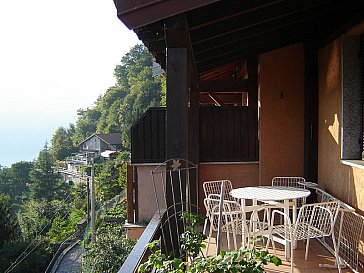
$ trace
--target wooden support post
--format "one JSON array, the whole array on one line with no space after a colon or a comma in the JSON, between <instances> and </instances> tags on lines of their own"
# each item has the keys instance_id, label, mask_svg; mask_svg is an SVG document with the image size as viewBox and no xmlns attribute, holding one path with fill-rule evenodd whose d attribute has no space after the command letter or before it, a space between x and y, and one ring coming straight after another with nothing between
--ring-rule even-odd
<instances>
[{"instance_id":1,"label":"wooden support post","mask_svg":"<svg viewBox=\"0 0 364 273\"><path fill-rule=\"evenodd\" d=\"M187 48L167 48L167 86L166 103L167 107L166 140L166 155L167 159L180 158L187 159L188 153L188 77L188 53ZM179 193L173 195L173 189L178 189L179 185L173 185L171 188L171 183L166 183L166 195L167 207L169 208L182 201ZM177 228L176 223L172 222L170 227L172 231L173 238L170 238L174 243L167 247L168 248L162 251L169 253L173 252L178 253L179 249L178 240L179 234L175 230L182 230ZM186 199L186 194L185 187L182 186L182 199ZM174 177L170 177L172 183L178 183L179 180ZM183 208L176 208L177 212ZM168 231L163 234L170 234ZM181 181L186 181L182 177ZM177 173L172 174L177 176ZM172 245L176 248L173 249Z\"/></svg>"},{"instance_id":2,"label":"wooden support post","mask_svg":"<svg viewBox=\"0 0 364 273\"><path fill-rule=\"evenodd\" d=\"M188 140L187 142L188 126L188 103L187 99L188 95L187 78L187 48L167 48L167 93L166 97L167 103L167 124L166 145L167 159L178 158L187 158Z\"/></svg>"}]
</instances>

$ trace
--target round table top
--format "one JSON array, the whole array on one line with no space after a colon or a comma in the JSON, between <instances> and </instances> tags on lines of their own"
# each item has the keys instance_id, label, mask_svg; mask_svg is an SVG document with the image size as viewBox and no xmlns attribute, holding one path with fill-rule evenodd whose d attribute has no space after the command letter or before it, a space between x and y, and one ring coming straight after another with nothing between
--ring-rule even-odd
<instances>
[{"instance_id":1,"label":"round table top","mask_svg":"<svg viewBox=\"0 0 364 273\"><path fill-rule=\"evenodd\" d=\"M276 201L292 199L302 198L306 197L310 195L310 191L306 189L290 187L276 186L257 186L255 187L250 187L238 188L231 191L230 195L238 199L251 199L263 201Z\"/></svg>"}]
</instances>

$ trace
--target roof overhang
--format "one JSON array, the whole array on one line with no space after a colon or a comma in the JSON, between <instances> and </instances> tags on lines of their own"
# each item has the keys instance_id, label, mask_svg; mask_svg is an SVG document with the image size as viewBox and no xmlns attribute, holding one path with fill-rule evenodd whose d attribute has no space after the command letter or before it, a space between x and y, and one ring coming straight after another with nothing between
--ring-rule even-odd
<instances>
[{"instance_id":1,"label":"roof overhang","mask_svg":"<svg viewBox=\"0 0 364 273\"><path fill-rule=\"evenodd\" d=\"M245 0L238 1L234 0L213 1L209 0L137 0L133 1L123 0L114 0L118 10L118 16L125 25L134 30L164 70L166 66L166 31L172 16L183 15L186 21L186 29L195 66L200 79L214 80L219 79L244 79L244 68L247 59L275 49L299 42L303 42L318 47L323 45L343 33L355 24L364 19L364 1L352 0Z\"/></svg>"},{"instance_id":2,"label":"roof overhang","mask_svg":"<svg viewBox=\"0 0 364 273\"><path fill-rule=\"evenodd\" d=\"M187 1L175 0L132 0L134 1L126 0L113 0L117 10L117 16L129 29L133 29L147 25L172 16L209 4L220 0L191 0Z\"/></svg>"}]
</instances>

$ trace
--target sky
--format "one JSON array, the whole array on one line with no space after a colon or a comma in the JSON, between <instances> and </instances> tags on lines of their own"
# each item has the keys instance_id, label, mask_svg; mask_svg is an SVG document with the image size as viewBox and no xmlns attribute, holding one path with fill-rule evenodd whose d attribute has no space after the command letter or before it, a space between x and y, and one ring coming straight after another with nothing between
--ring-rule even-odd
<instances>
[{"instance_id":1,"label":"sky","mask_svg":"<svg viewBox=\"0 0 364 273\"><path fill-rule=\"evenodd\" d=\"M55 130L60 126L67 127L69 123L75 123L78 109L92 106L98 96L104 94L108 87L114 85L113 69L120 61L123 55L134 45L139 42L135 33L127 29L117 17L116 9L112 0L64 0L60 1L40 0L18 0L16 1L0 1L0 165L7 166L19 161L30 161L36 158L46 141L49 143Z\"/></svg>"}]
</instances>

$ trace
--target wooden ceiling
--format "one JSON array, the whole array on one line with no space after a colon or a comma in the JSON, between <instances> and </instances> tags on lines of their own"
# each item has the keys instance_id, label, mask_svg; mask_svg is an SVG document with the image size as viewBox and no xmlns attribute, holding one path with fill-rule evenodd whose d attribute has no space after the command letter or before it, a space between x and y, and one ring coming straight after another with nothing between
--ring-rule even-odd
<instances>
[{"instance_id":1,"label":"wooden ceiling","mask_svg":"<svg viewBox=\"0 0 364 273\"><path fill-rule=\"evenodd\" d=\"M253 56L301 41L317 44L319 46L338 36L355 23L364 18L364 1L360 0L252 0L224 0L222 1L204 1L211 3L191 10L185 9L181 13L185 15L195 66L201 79L225 79L244 78L244 66L246 58ZM162 67L165 68L166 58L166 49L165 32L168 18L159 18L161 19L152 23L134 28L135 32L153 54ZM115 0L116 4L128 0ZM172 16L179 14L174 9ZM123 16L119 14L119 18L123 21ZM127 16L134 16L129 12ZM134 14L135 18L140 15Z\"/></svg>"}]
</instances>

